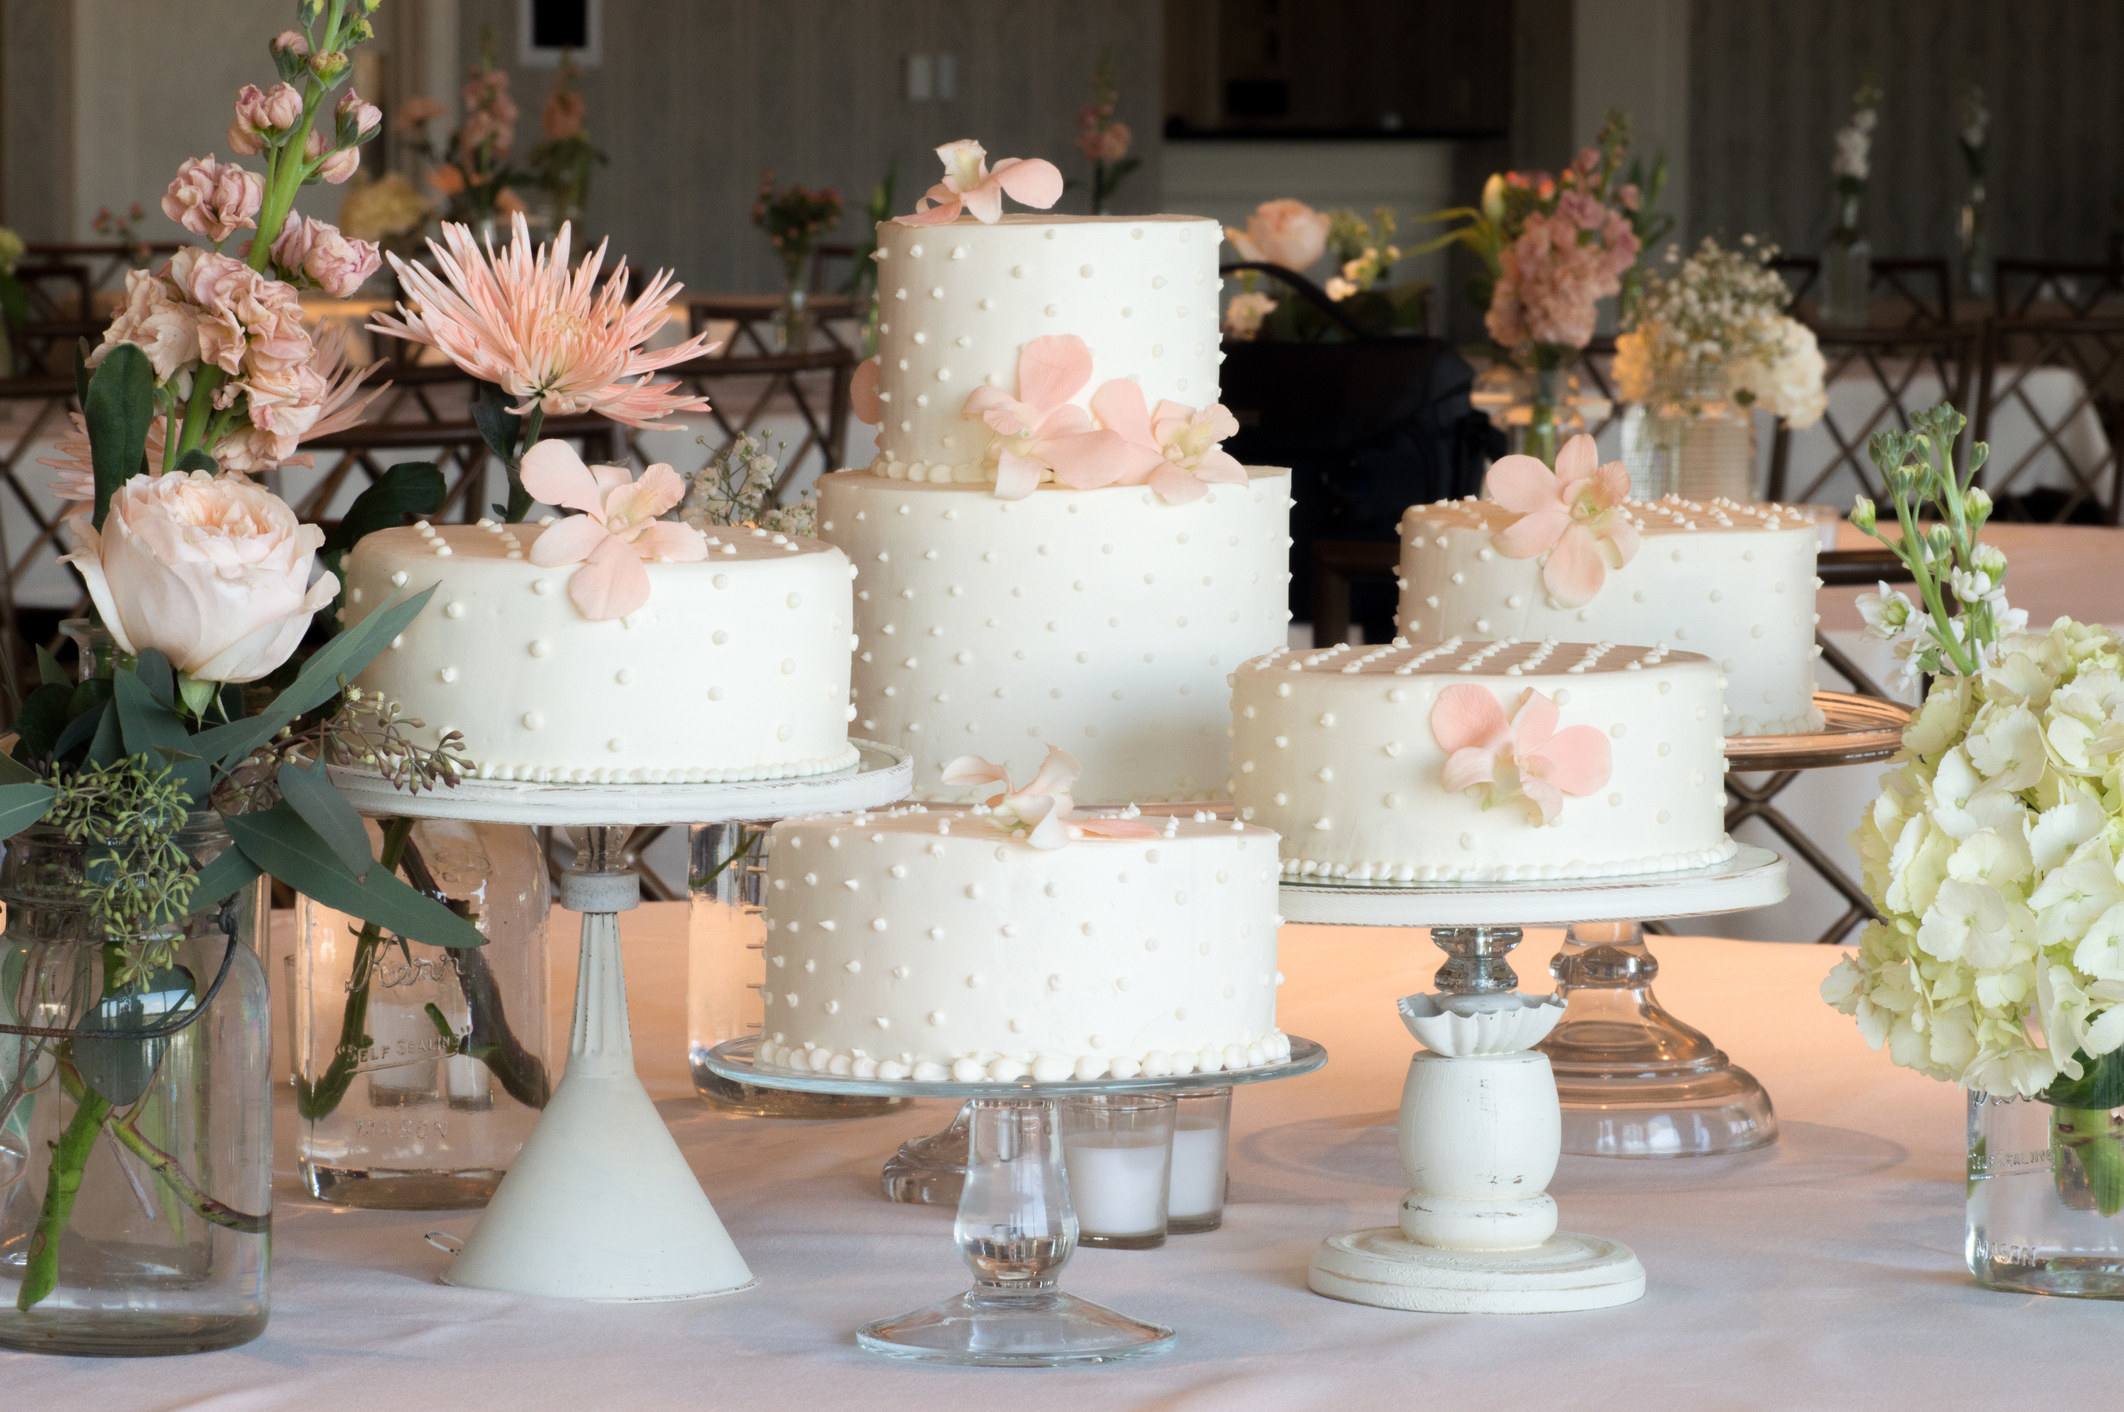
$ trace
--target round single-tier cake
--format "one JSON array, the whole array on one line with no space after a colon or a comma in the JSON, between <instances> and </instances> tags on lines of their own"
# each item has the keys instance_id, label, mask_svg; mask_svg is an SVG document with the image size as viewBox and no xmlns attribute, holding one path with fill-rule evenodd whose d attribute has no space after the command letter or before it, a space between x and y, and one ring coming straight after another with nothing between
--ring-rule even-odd
<instances>
[{"instance_id":1,"label":"round single-tier cake","mask_svg":"<svg viewBox=\"0 0 2124 1412\"><path fill-rule=\"evenodd\" d=\"M1091 350L1091 376L1077 400L1111 379L1134 379L1150 406L1167 399L1193 408L1216 401L1220 361L1218 250L1223 231L1215 220L1184 216L1081 217L1011 214L988 226L966 218L939 226L910 226L887 220L876 227L880 318L877 392L881 416L874 473L888 478L969 482L993 480L985 428L961 415L968 393L983 384L1013 388L1025 344L1044 335L1073 334Z\"/></svg>"},{"instance_id":2,"label":"round single-tier cake","mask_svg":"<svg viewBox=\"0 0 2124 1412\"><path fill-rule=\"evenodd\" d=\"M1255 1066L1288 1057L1288 1041L1275 1027L1278 868L1275 836L1262 828L1208 818L1160 821L1155 837L1122 839L1080 837L1046 850L1004 833L981 812L911 808L786 820L771 831L766 902L766 1006L758 1061L768 1067L869 1078L967 1081L1152 1076Z\"/></svg>"},{"instance_id":3,"label":"round single-tier cake","mask_svg":"<svg viewBox=\"0 0 2124 1412\"><path fill-rule=\"evenodd\" d=\"M1518 517L1495 502L1471 498L1412 507L1403 516L1398 633L1413 643L1434 643L1450 637L1600 640L1701 652L1716 662L1727 678L1724 733L1745 736L1819 730L1823 718L1813 704L1818 536L1814 519L1797 507L1692 502L1670 497L1652 502L1625 501L1620 508L1638 530L1637 552L1619 567L1610 567L1590 602L1568 607L1554 600L1543 583L1546 557L1512 558L1497 548L1497 537Z\"/></svg>"},{"instance_id":4,"label":"round single-tier cake","mask_svg":"<svg viewBox=\"0 0 2124 1412\"><path fill-rule=\"evenodd\" d=\"M710 532L703 562L646 562L650 596L642 607L620 619L590 620L571 599L568 580L584 566L539 567L527 559L540 526L479 522L379 530L361 539L346 559L346 622L351 626L392 598L437 586L429 606L357 679L425 724L412 737L426 746L451 729L460 732L480 778L573 783L696 783L799 776L845 768L857 759L848 737L852 570L843 552L817 541L740 528Z\"/></svg>"},{"instance_id":5,"label":"round single-tier cake","mask_svg":"<svg viewBox=\"0 0 2124 1412\"><path fill-rule=\"evenodd\" d=\"M1244 664L1235 675L1231 788L1241 816L1279 833L1284 873L1294 876L1411 882L1585 878L1703 867L1732 856L1735 846L1725 832L1719 668L1704 657L1668 649L1452 638L1443 643L1272 653Z\"/></svg>"},{"instance_id":6,"label":"round single-tier cake","mask_svg":"<svg viewBox=\"0 0 2124 1412\"><path fill-rule=\"evenodd\" d=\"M1023 500L998 499L986 486L916 483L850 471L827 475L820 482L820 534L846 551L856 568L854 696L861 735L910 750L917 798L964 798L938 779L945 762L971 751L1031 775L1049 744L1073 751L1100 792L1091 802L1118 803L1221 798L1231 669L1286 640L1289 473L1256 469L1245 485L1215 485L1193 502L1171 505L1141 484L1078 491L1046 485Z\"/></svg>"}]
</instances>

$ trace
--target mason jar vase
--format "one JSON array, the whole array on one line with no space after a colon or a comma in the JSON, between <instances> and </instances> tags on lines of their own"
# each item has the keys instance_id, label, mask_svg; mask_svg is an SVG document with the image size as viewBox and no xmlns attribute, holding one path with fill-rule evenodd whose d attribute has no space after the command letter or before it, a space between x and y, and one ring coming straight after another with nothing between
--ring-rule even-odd
<instances>
[{"instance_id":1,"label":"mason jar vase","mask_svg":"<svg viewBox=\"0 0 2124 1412\"><path fill-rule=\"evenodd\" d=\"M1986 1287L2027 1293L2110 1298L2124 1297L2124 1109L2064 1109L2036 1099L1971 1091L1967 1094L1968 1148L1965 1255L1970 1272Z\"/></svg>"}]
</instances>

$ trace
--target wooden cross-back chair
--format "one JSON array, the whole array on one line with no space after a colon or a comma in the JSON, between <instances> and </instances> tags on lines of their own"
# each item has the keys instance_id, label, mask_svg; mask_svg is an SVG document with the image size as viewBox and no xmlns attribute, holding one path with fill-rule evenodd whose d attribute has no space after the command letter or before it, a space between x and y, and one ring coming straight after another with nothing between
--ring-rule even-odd
<instances>
[{"instance_id":1,"label":"wooden cross-back chair","mask_svg":"<svg viewBox=\"0 0 2124 1412\"><path fill-rule=\"evenodd\" d=\"M1993 459L1981 470L1982 483L1998 504L2001 517L2118 525L2124 492L2124 316L2124 311L2109 316L2068 319L1992 319L1985 326L1973 435L1987 442L2001 412L2009 409L2034 428L2035 442L2009 463ZM2032 383L2045 369L2069 369L2076 384L2071 402L2059 409L2052 400L2035 395ZM2033 473L2043 464L2062 465L2067 484L2038 486ZM2096 444L2070 433L2091 414L2102 432Z\"/></svg>"},{"instance_id":2,"label":"wooden cross-back chair","mask_svg":"<svg viewBox=\"0 0 2124 1412\"><path fill-rule=\"evenodd\" d=\"M804 470L807 460L815 461L820 474L841 468L851 406L850 389L858 360L852 348L824 340L809 350L790 353L712 354L663 370L659 378L676 378L688 391L708 398L707 418L716 432L704 437L711 459L745 433L758 429L773 413L794 411L802 430L798 442L783 451L776 486L777 496ZM639 431L621 428L627 447L639 464L661 459L644 449ZM688 414L689 423L702 430L701 414Z\"/></svg>"},{"instance_id":3,"label":"wooden cross-back chair","mask_svg":"<svg viewBox=\"0 0 2124 1412\"><path fill-rule=\"evenodd\" d=\"M1953 320L1953 287L1950 266L1944 257L1878 257L1870 262L1869 300L1906 307L1901 327L1922 327L1950 324ZM1822 262L1818 256L1785 254L1774 257L1768 265L1785 279L1791 293L1787 308L1796 315L1803 305L1818 296Z\"/></svg>"},{"instance_id":4,"label":"wooden cross-back chair","mask_svg":"<svg viewBox=\"0 0 2124 1412\"><path fill-rule=\"evenodd\" d=\"M1898 328L1816 329L1826 365L1825 385L1832 388L1856 371L1881 395L1864 417L1839 416L1832 402L1821 422L1834 447L1825 465L1791 466L1792 434L1781 419L1774 434L1767 499L1807 503L1824 494L1839 475L1849 472L1861 492L1882 501L1887 497L1867 455L1867 442L1877 430L1909 430L1911 414L1929 409L1943 399L1966 408L1981 334L1981 326L1949 323Z\"/></svg>"},{"instance_id":5,"label":"wooden cross-back chair","mask_svg":"<svg viewBox=\"0 0 2124 1412\"><path fill-rule=\"evenodd\" d=\"M2124 316L2124 263L2113 255L2106 263L2004 258L1995 261L1994 291L1995 313L1999 319L2084 318L2097 315Z\"/></svg>"}]
</instances>

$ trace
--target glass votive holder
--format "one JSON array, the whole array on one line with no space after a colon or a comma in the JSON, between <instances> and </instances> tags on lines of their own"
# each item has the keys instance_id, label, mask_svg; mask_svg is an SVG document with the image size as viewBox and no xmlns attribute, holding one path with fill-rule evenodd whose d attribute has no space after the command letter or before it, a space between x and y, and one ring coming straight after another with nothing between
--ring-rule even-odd
<instances>
[{"instance_id":1,"label":"glass votive holder","mask_svg":"<svg viewBox=\"0 0 2124 1412\"><path fill-rule=\"evenodd\" d=\"M1232 1093L1231 1087L1185 1090L1174 1095L1176 1104L1166 1228L1171 1235L1210 1232L1221 1227L1227 1191L1227 1160Z\"/></svg>"},{"instance_id":2,"label":"glass votive holder","mask_svg":"<svg viewBox=\"0 0 2124 1412\"><path fill-rule=\"evenodd\" d=\"M1147 1250L1164 1244L1167 1227L1167 1198L1176 1107L1170 1095L1094 1094L1062 1099L1060 1109L1064 1165L1078 1229L1078 1244L1089 1247Z\"/></svg>"}]
</instances>

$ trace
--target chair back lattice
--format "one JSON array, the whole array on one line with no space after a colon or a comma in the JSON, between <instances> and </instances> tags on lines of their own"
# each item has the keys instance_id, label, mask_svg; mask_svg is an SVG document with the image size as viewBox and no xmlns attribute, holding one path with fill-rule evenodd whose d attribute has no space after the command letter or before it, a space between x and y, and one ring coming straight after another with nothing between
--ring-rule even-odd
<instances>
[{"instance_id":1,"label":"chair back lattice","mask_svg":"<svg viewBox=\"0 0 2124 1412\"><path fill-rule=\"evenodd\" d=\"M2105 263L2001 258L1995 262L1994 290L1995 312L2000 319L2073 318L2124 315L2124 262L2115 254Z\"/></svg>"},{"instance_id":2,"label":"chair back lattice","mask_svg":"<svg viewBox=\"0 0 2124 1412\"><path fill-rule=\"evenodd\" d=\"M1945 399L1965 408L1982 330L1977 324L1942 324L1901 328L1817 329L1817 336L1826 365L1825 381L1831 400L1820 424L1830 443L1826 458L1793 466L1793 434L1781 419L1774 434L1767 498L1773 501L1843 503L1854 489L1881 501L1887 497L1867 455L1867 442L1877 430L1909 430L1911 413L1927 410ZM1872 393L1855 407L1847 403L1840 411L1838 391L1855 383ZM1832 484L1848 475L1850 485Z\"/></svg>"},{"instance_id":3,"label":"chair back lattice","mask_svg":"<svg viewBox=\"0 0 2124 1412\"><path fill-rule=\"evenodd\" d=\"M1950 268L1946 258L1928 257L1877 257L1870 262L1869 300L1879 302L1884 316L1906 328L1943 325L1953 322L1953 286ZM1817 297L1822 265L1819 257L1808 255L1778 255L1768 265L1785 279L1791 292L1787 310L1795 315Z\"/></svg>"},{"instance_id":4,"label":"chair back lattice","mask_svg":"<svg viewBox=\"0 0 2124 1412\"><path fill-rule=\"evenodd\" d=\"M2015 434L2011 461L1995 455L1980 473L2003 518L2116 525L2124 495L2124 462L2118 449L2124 434L2124 311L2112 316L2069 319L1994 319L1986 326L1973 430L1976 439L2002 443L2004 419L2023 420L2033 435L2026 444Z\"/></svg>"}]
</instances>

